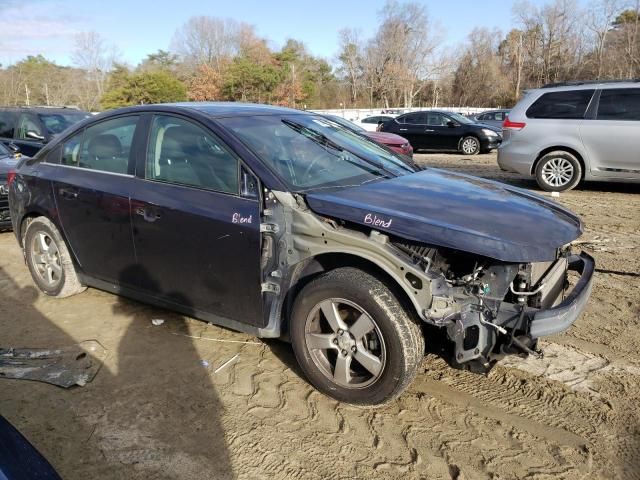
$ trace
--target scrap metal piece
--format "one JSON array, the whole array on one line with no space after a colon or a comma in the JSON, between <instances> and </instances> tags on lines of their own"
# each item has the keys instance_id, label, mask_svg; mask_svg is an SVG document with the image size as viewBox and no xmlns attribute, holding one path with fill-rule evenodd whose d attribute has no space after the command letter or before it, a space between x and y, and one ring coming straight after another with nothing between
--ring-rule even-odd
<instances>
[{"instance_id":1,"label":"scrap metal piece","mask_svg":"<svg viewBox=\"0 0 640 480\"><path fill-rule=\"evenodd\" d=\"M89 340L76 345L60 348L0 348L0 378L21 379L39 381L67 388L76 385L83 386L92 381L99 370L106 356L106 349L98 342L94 340Z\"/></svg>"}]
</instances>

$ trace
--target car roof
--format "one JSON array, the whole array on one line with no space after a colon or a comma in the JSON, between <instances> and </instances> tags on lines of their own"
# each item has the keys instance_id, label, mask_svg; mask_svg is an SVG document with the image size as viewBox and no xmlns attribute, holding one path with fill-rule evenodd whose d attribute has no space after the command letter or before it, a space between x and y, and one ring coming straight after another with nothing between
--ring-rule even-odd
<instances>
[{"instance_id":1,"label":"car roof","mask_svg":"<svg viewBox=\"0 0 640 480\"><path fill-rule=\"evenodd\" d=\"M535 90L543 92L554 91L590 90L597 89L624 88L640 88L640 82L632 80L626 81L584 81L568 82L553 84L548 84L539 88L528 90L531 91Z\"/></svg>"},{"instance_id":2,"label":"car roof","mask_svg":"<svg viewBox=\"0 0 640 480\"><path fill-rule=\"evenodd\" d=\"M186 108L198 111L215 118L237 116L272 115L297 114L311 114L311 112L284 107L261 104L238 102L179 102L181 103L159 104L162 106L169 106L181 108Z\"/></svg>"}]
</instances>

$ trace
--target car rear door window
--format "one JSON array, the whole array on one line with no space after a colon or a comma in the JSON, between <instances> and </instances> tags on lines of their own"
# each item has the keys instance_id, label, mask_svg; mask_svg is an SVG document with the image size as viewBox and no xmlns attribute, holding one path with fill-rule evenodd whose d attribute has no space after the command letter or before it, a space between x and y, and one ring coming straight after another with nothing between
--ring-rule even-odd
<instances>
[{"instance_id":1,"label":"car rear door window","mask_svg":"<svg viewBox=\"0 0 640 480\"><path fill-rule=\"evenodd\" d=\"M237 194L239 189L238 172L238 160L212 133L193 123L177 117L162 115L156 115L153 120L150 133L146 167L146 179L190 186L227 193Z\"/></svg>"},{"instance_id":2,"label":"car rear door window","mask_svg":"<svg viewBox=\"0 0 640 480\"><path fill-rule=\"evenodd\" d=\"M605 89L601 91L597 114L597 120L619 120L636 121L640 120L640 89L633 88L627 89Z\"/></svg>"},{"instance_id":3,"label":"car rear door window","mask_svg":"<svg viewBox=\"0 0 640 480\"><path fill-rule=\"evenodd\" d=\"M85 132L80 132L80 133L72 137L66 141L63 145L61 158L60 163L63 165L77 167L79 166L79 157L83 134ZM57 163L55 160L55 156L51 155L51 160L46 163Z\"/></svg>"},{"instance_id":4,"label":"car rear door window","mask_svg":"<svg viewBox=\"0 0 640 480\"><path fill-rule=\"evenodd\" d=\"M526 116L530 118L553 119L580 119L584 118L585 113L595 90L589 89L587 90L584 89L580 90L572 90L552 92L545 93L540 97L530 106L526 112Z\"/></svg>"},{"instance_id":5,"label":"car rear door window","mask_svg":"<svg viewBox=\"0 0 640 480\"><path fill-rule=\"evenodd\" d=\"M60 158L60 164L64 165L120 174L128 174L130 151L139 116L127 116L105 121L92 126L75 135L64 142ZM47 163L56 163L53 158Z\"/></svg>"},{"instance_id":6,"label":"car rear door window","mask_svg":"<svg viewBox=\"0 0 640 480\"><path fill-rule=\"evenodd\" d=\"M15 119L15 113L10 111L0 111L0 137L9 138L13 138L14 133Z\"/></svg>"}]
</instances>

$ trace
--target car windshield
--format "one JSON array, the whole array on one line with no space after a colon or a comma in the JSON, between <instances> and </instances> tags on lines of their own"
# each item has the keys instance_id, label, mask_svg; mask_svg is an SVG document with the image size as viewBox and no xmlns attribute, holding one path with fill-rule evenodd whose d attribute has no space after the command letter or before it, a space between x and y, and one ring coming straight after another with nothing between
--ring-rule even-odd
<instances>
[{"instance_id":1,"label":"car windshield","mask_svg":"<svg viewBox=\"0 0 640 480\"><path fill-rule=\"evenodd\" d=\"M475 123L474 121L460 114L453 112L449 112L446 114L456 121L461 124L471 124Z\"/></svg>"},{"instance_id":2,"label":"car windshield","mask_svg":"<svg viewBox=\"0 0 640 480\"><path fill-rule=\"evenodd\" d=\"M60 133L70 126L90 116L88 113L75 112L73 113L47 113L38 115L50 135L55 135Z\"/></svg>"},{"instance_id":3,"label":"car windshield","mask_svg":"<svg viewBox=\"0 0 640 480\"><path fill-rule=\"evenodd\" d=\"M301 114L302 115L276 115L226 118L219 120L229 129L249 148L278 174L293 191L303 192L326 188L334 188L359 185L380 179L395 177L415 172L415 168L405 163L401 157L356 133L337 124L321 116Z\"/></svg>"}]
</instances>

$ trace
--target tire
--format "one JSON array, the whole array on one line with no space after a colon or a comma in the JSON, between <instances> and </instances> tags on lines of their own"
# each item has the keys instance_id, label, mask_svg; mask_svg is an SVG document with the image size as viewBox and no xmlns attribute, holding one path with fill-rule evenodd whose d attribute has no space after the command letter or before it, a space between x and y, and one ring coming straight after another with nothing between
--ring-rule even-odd
<instances>
[{"instance_id":1,"label":"tire","mask_svg":"<svg viewBox=\"0 0 640 480\"><path fill-rule=\"evenodd\" d=\"M34 281L40 290L47 295L59 298L67 297L84 291L86 287L80 282L67 247L55 225L47 217L37 217L29 222L26 227L23 242L26 263Z\"/></svg>"},{"instance_id":2,"label":"tire","mask_svg":"<svg viewBox=\"0 0 640 480\"><path fill-rule=\"evenodd\" d=\"M290 318L290 335L295 355L306 377L321 392L337 400L356 405L379 405L397 398L414 379L424 355L425 344L420 325L400 303L387 286L377 279L361 270L349 267L336 269L321 275L303 288L295 299Z\"/></svg>"},{"instance_id":3,"label":"tire","mask_svg":"<svg viewBox=\"0 0 640 480\"><path fill-rule=\"evenodd\" d=\"M541 158L536 167L535 173L537 182L540 188L546 191L552 191L559 192L571 190L579 184L582 178L582 166L576 157L572 154L568 152L559 150L548 153Z\"/></svg>"},{"instance_id":4,"label":"tire","mask_svg":"<svg viewBox=\"0 0 640 480\"><path fill-rule=\"evenodd\" d=\"M462 138L460 142L460 152L465 155L475 155L480 152L481 146L479 139L473 136L467 136Z\"/></svg>"}]
</instances>

